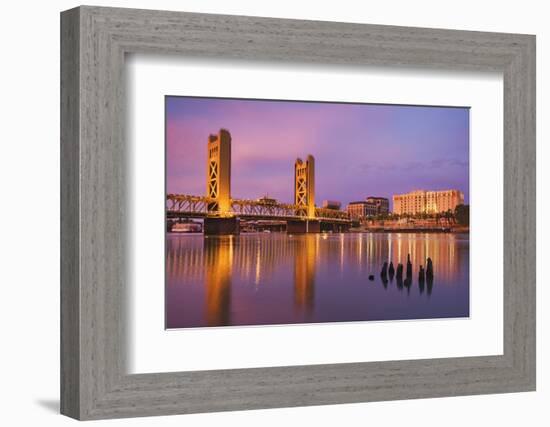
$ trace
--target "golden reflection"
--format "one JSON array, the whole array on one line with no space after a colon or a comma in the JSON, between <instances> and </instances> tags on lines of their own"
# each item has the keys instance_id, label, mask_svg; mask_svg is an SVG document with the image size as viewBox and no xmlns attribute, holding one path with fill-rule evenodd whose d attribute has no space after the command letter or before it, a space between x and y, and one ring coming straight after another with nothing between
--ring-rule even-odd
<instances>
[{"instance_id":1,"label":"golden reflection","mask_svg":"<svg viewBox=\"0 0 550 427\"><path fill-rule=\"evenodd\" d=\"M392 262L396 270L399 263L405 265L409 253L413 269L413 284L417 285L420 264L426 269L427 257L431 258L433 265L433 281L426 280L425 287L420 290L429 295L432 291L437 292L438 286L456 286L468 278L468 235L397 233L382 234L372 233L367 235L354 233L289 235L285 233L257 234L234 236L205 237L201 235L168 236L166 243L166 274L168 287L194 287L193 295L204 295L204 309L205 323L212 326L231 324L232 284L242 289L286 285L279 280L291 280L290 286L282 286L293 300L296 307L307 312L313 308L315 297L316 276L319 272L319 287L328 280L332 284L338 284L345 280L367 281L368 275L373 274L379 280L383 262ZM234 288L233 299L239 293Z\"/></svg>"},{"instance_id":2,"label":"golden reflection","mask_svg":"<svg viewBox=\"0 0 550 427\"><path fill-rule=\"evenodd\" d=\"M397 238L397 245L393 245L388 261L393 261L394 265L398 263L405 263L407 254L410 253L413 270L417 272L421 265L426 269L426 261L429 256L433 262L435 282L439 282L453 283L460 272L461 260L461 253L458 249L458 242L455 236L450 234L430 235L405 234ZM402 239L406 240L407 251L402 251L401 244Z\"/></svg>"},{"instance_id":3,"label":"golden reflection","mask_svg":"<svg viewBox=\"0 0 550 427\"><path fill-rule=\"evenodd\" d=\"M261 273L261 253L259 245L258 246L256 252L256 256L255 275L255 280L254 282L257 287L260 283Z\"/></svg>"},{"instance_id":4,"label":"golden reflection","mask_svg":"<svg viewBox=\"0 0 550 427\"><path fill-rule=\"evenodd\" d=\"M344 264L345 254L344 241L344 237L343 233L341 234L340 235L340 270L341 276L343 273Z\"/></svg>"},{"instance_id":5,"label":"golden reflection","mask_svg":"<svg viewBox=\"0 0 550 427\"><path fill-rule=\"evenodd\" d=\"M397 258L398 260L402 259L402 241L401 234L397 234ZM398 261L397 264L399 263Z\"/></svg>"},{"instance_id":6,"label":"golden reflection","mask_svg":"<svg viewBox=\"0 0 550 427\"><path fill-rule=\"evenodd\" d=\"M232 235L227 237L211 237L204 239L205 282L206 298L205 308L207 325L210 326L230 325L231 287L231 281L233 261L233 250L235 239Z\"/></svg>"},{"instance_id":7,"label":"golden reflection","mask_svg":"<svg viewBox=\"0 0 550 427\"><path fill-rule=\"evenodd\" d=\"M305 235L298 242L296 248L296 252L294 256L294 299L296 307L304 308L309 311L313 306L314 300L315 277L316 271L318 247L318 236L312 235Z\"/></svg>"},{"instance_id":8,"label":"golden reflection","mask_svg":"<svg viewBox=\"0 0 550 427\"><path fill-rule=\"evenodd\" d=\"M338 271L342 274L346 268L356 265L358 270L364 272L379 273L383 263L392 261L395 267L400 263L406 264L407 253L411 255L411 261L416 272L421 264L425 266L428 256L433 260L435 280L440 279L451 281L459 274L463 256L468 256L468 251L463 252L459 250L459 238L452 234L409 234L405 233L381 235L370 233L366 236L362 235L344 234L328 236L314 234L290 237L283 233L268 236L210 237L203 240L202 236L181 236L167 241L167 254L166 261L168 286L174 286L187 282L205 281L205 275L216 276L216 272L226 274L232 273L237 280L259 286L265 278L270 278L282 263L299 263L299 259L314 263L332 264L337 256ZM220 261L216 261L215 251Z\"/></svg>"}]
</instances>

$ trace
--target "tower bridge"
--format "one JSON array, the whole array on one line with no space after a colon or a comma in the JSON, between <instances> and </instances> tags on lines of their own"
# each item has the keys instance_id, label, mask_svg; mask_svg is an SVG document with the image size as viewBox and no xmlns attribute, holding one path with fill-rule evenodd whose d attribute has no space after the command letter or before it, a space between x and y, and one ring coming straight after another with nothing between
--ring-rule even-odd
<instances>
[{"instance_id":1,"label":"tower bridge","mask_svg":"<svg viewBox=\"0 0 550 427\"><path fill-rule=\"evenodd\" d=\"M273 199L264 198L255 200L231 198L231 134L222 128L217 135L209 135L207 145L207 159L206 196L179 194L168 194L166 201L166 218L171 221L185 219L204 218L204 234L235 234L239 232L239 220L273 220L286 221L288 232L298 233L317 232L323 230L346 231L350 228L352 221L346 211L315 207L315 161L313 155L308 155L305 161L299 158L295 161L294 174L294 204L281 203Z\"/></svg>"}]
</instances>

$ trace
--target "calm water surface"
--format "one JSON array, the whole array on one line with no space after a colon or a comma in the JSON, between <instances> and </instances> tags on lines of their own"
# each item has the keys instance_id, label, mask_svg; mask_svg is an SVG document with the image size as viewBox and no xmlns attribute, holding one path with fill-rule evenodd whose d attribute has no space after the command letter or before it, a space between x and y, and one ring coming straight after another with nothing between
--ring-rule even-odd
<instances>
[{"instance_id":1,"label":"calm water surface","mask_svg":"<svg viewBox=\"0 0 550 427\"><path fill-rule=\"evenodd\" d=\"M290 235L283 233L256 233L237 236L205 237L201 234L171 234L167 235L166 304L166 327L173 328L236 325L252 325L460 317L469 317L469 238L467 234L358 233ZM413 270L412 284L408 287L394 279L384 284L380 276L382 264L387 261L406 264L407 254L411 255ZM425 265L426 257L432 257L434 270L434 283L418 283L419 264ZM374 282L367 279L371 273L375 276Z\"/></svg>"}]
</instances>

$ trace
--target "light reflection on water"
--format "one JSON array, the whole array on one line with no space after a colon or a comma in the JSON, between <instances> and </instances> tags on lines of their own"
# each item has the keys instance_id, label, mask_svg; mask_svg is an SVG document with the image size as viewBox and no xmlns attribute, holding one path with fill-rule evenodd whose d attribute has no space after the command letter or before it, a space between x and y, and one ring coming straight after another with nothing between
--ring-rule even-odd
<instances>
[{"instance_id":1,"label":"light reflection on water","mask_svg":"<svg viewBox=\"0 0 550 427\"><path fill-rule=\"evenodd\" d=\"M176 328L231 325L252 325L457 317L467 317L469 313L469 240L467 234L348 233L288 235L284 233L256 233L237 236L204 237L200 234L167 234L166 289L167 328ZM409 253L413 269L412 285L405 286L395 278L384 283L380 275L382 263L391 261L405 264ZM426 266L426 257L431 257L434 269L434 281L425 283L418 281L419 265ZM372 273L374 281L367 279Z\"/></svg>"}]
</instances>

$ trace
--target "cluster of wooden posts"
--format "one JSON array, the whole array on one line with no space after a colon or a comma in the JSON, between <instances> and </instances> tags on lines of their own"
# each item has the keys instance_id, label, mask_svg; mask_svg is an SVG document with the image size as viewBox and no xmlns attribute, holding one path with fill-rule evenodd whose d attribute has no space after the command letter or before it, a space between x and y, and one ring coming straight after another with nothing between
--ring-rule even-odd
<instances>
[{"instance_id":1,"label":"cluster of wooden posts","mask_svg":"<svg viewBox=\"0 0 550 427\"><path fill-rule=\"evenodd\" d=\"M405 279L403 276L404 265L402 263L398 263L395 269L392 261L391 260L388 266L388 262L384 262L380 275L382 281L384 285L387 285L388 281L392 281L395 277L398 286L404 286L408 288L412 285L413 269L410 259L410 254L408 254L407 258L405 274ZM433 284L433 280L434 276L432 259L429 256L426 261L426 268L422 265L419 266L418 279L418 283L422 290L426 282L430 288ZM374 281L374 275L369 275L369 280Z\"/></svg>"}]
</instances>

